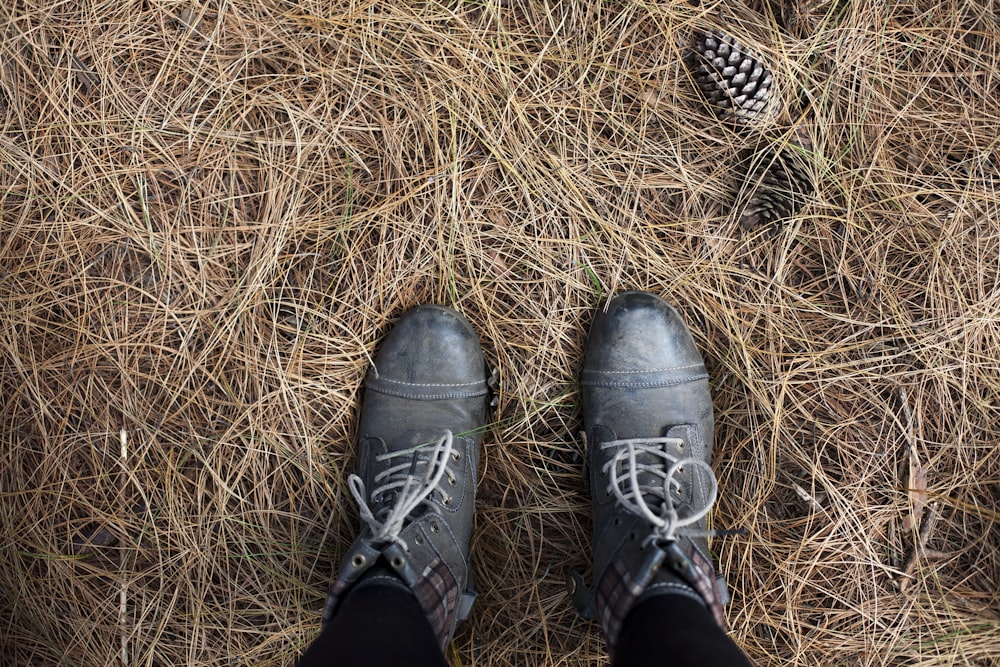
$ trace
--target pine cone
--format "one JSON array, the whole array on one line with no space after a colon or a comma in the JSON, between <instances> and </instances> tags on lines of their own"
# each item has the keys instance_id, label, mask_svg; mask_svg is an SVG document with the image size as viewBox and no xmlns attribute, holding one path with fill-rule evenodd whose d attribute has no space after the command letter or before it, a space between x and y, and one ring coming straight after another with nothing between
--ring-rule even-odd
<instances>
[{"instance_id":1,"label":"pine cone","mask_svg":"<svg viewBox=\"0 0 1000 667\"><path fill-rule=\"evenodd\" d=\"M740 219L740 225L747 232L767 225L776 232L783 221L796 215L816 190L803 158L794 147L781 149L777 154L770 150L754 158L755 167L751 171L743 187L752 193Z\"/></svg>"},{"instance_id":2,"label":"pine cone","mask_svg":"<svg viewBox=\"0 0 1000 667\"><path fill-rule=\"evenodd\" d=\"M706 102L720 118L748 126L764 125L778 114L781 106L771 72L764 64L761 58L724 32L708 31L695 43L695 50L688 59L696 83L701 90Z\"/></svg>"}]
</instances>

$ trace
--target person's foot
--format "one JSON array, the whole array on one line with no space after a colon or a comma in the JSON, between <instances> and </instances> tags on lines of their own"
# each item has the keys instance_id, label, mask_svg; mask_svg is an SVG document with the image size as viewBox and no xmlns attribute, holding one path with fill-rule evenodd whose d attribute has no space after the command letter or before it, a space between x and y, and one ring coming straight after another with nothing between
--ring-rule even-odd
<instances>
[{"instance_id":1,"label":"person's foot","mask_svg":"<svg viewBox=\"0 0 1000 667\"><path fill-rule=\"evenodd\" d=\"M469 553L480 448L485 423L488 388L485 364L476 333L459 313L440 306L420 306L404 314L382 344L365 381L365 392L358 433L358 474L349 478L350 489L359 505L363 525L360 534L346 553L337 577L331 585L323 620L330 621L347 595L363 586L382 584L405 586L415 595L428 618L443 649L447 646L458 622L468 615L476 595L472 592Z\"/></svg>"},{"instance_id":2,"label":"person's foot","mask_svg":"<svg viewBox=\"0 0 1000 667\"><path fill-rule=\"evenodd\" d=\"M684 595L706 606L723 626L722 606L725 591L716 579L708 550L705 516L715 501L717 490L710 464L713 436L713 412L704 363L684 322L673 308L657 296L642 292L627 292L612 298L605 312L598 312L588 337L581 378L582 404L594 517L594 591L586 588L580 575L573 573L569 582L574 604L582 615L599 620L612 653L626 615L639 602L660 594Z\"/></svg>"}]
</instances>

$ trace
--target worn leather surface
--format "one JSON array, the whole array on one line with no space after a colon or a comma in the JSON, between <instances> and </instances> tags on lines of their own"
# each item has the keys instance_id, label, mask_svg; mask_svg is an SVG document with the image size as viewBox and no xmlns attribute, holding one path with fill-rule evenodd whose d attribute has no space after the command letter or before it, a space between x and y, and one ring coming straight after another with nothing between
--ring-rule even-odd
<instances>
[{"instance_id":1,"label":"worn leather surface","mask_svg":"<svg viewBox=\"0 0 1000 667\"><path fill-rule=\"evenodd\" d=\"M588 337L581 377L582 409L587 438L589 477L594 513L594 592L602 588L602 581L613 563L618 563L613 578L627 571L627 587L633 591L612 604L632 604L653 594L682 594L705 603L704 597L691 584L665 563L671 562L664 545L643 544L652 530L647 520L621 508L614 494L608 490L609 474L602 470L616 452L601 449L601 444L616 440L667 436L678 439L680 445L663 445L675 459L693 457L709 463L711 457L714 423L706 369L701 356L683 320L671 306L657 296L642 292L626 292L615 297L597 314ZM694 505L703 505L709 491L703 475L692 465L676 476L683 489L672 497L681 516ZM615 634L628 609L601 609L592 591L580 591L577 585L576 603L581 612L600 619L606 631ZM689 541L710 563L706 538L682 538ZM651 465L660 463L653 455L640 455L637 463ZM653 481L651 473L639 473L640 483ZM603 591L615 588L604 580Z\"/></svg>"},{"instance_id":2,"label":"worn leather surface","mask_svg":"<svg viewBox=\"0 0 1000 667\"><path fill-rule=\"evenodd\" d=\"M486 369L479 341L469 322L454 310L426 304L406 313L383 341L366 378L364 397L358 431L358 472L369 495L381 484L374 477L389 466L401 464L400 458L380 463L379 455L439 441L448 429L454 435L448 474L441 479L437 491L412 513L399 535L403 543L378 544L366 524L350 548L330 591L325 618L332 617L344 595L377 563L388 565L416 595L444 646L451 638L457 622L468 615L474 596L468 562L482 434L486 420L488 387ZM392 493L376 496L369 506L376 516L395 501Z\"/></svg>"}]
</instances>

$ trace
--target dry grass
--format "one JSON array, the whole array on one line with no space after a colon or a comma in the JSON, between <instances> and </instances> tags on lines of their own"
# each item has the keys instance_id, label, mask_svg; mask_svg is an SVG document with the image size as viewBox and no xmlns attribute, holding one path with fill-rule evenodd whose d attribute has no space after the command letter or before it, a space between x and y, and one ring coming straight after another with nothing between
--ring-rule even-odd
<instances>
[{"instance_id":1,"label":"dry grass","mask_svg":"<svg viewBox=\"0 0 1000 667\"><path fill-rule=\"evenodd\" d=\"M317 631L325 584L355 530L355 510L345 490L359 387L369 356L396 316L419 302L451 304L472 319L504 381L498 411L486 440L474 553L481 597L473 619L455 638L453 664L600 664L604 649L595 627L575 618L562 587L566 568L588 566L589 516L582 480L576 374L586 327L601 298L629 287L655 291L681 306L710 365L718 425L715 462L723 494L714 521L749 532L713 545L735 596L729 611L733 634L758 665L997 665L1000 661L1000 451L1000 302L999 7L994 1L800 2L798 38L778 27L779 8L683 4L600 2L369 3L326 0L11 0L0 7L0 436L0 662L17 665L290 665ZM818 194L778 235L741 234L732 204L737 157L751 142L782 143L785 124L756 140L738 135L701 111L678 51L693 29L723 27L772 60L792 118L805 100ZM907 518L924 494L906 491L923 473L929 510L921 523Z\"/></svg>"}]
</instances>

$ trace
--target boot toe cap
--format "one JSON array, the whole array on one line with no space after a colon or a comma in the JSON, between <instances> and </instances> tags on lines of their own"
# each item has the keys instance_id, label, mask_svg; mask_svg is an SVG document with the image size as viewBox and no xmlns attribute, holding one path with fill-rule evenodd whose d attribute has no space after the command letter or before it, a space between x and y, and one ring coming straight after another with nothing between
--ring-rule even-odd
<instances>
[{"instance_id":1,"label":"boot toe cap","mask_svg":"<svg viewBox=\"0 0 1000 667\"><path fill-rule=\"evenodd\" d=\"M686 325L674 308L658 296L644 292L625 292L611 299L605 312L599 312L589 334L583 369L582 381L586 385L609 386L661 386L699 379L705 377L704 363Z\"/></svg>"},{"instance_id":2,"label":"boot toe cap","mask_svg":"<svg viewBox=\"0 0 1000 667\"><path fill-rule=\"evenodd\" d=\"M425 305L409 310L397 323L382 344L366 380L366 387L385 393L416 399L460 398L485 395L487 391L485 365L479 341L469 322L457 312L443 306Z\"/></svg>"}]
</instances>

